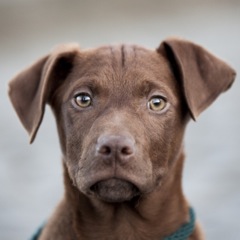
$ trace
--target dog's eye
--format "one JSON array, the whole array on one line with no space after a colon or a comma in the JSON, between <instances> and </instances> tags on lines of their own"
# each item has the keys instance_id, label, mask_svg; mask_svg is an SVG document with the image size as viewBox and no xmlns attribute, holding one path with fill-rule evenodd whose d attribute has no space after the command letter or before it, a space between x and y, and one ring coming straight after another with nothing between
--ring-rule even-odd
<instances>
[{"instance_id":1,"label":"dog's eye","mask_svg":"<svg viewBox=\"0 0 240 240\"><path fill-rule=\"evenodd\" d=\"M153 111L161 111L165 108L167 104L166 100L162 97L158 96L155 96L153 97L149 100L148 105L149 109L151 109Z\"/></svg>"},{"instance_id":2,"label":"dog's eye","mask_svg":"<svg viewBox=\"0 0 240 240\"><path fill-rule=\"evenodd\" d=\"M82 108L86 108L90 106L92 101L92 100L89 94L85 93L81 93L77 95L74 98L75 102L78 106Z\"/></svg>"}]
</instances>

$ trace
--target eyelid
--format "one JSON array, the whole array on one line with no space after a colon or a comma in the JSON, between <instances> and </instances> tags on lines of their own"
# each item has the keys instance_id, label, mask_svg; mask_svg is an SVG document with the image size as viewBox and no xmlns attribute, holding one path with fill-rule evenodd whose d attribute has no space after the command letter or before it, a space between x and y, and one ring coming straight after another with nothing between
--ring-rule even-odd
<instances>
[{"instance_id":1,"label":"eyelid","mask_svg":"<svg viewBox=\"0 0 240 240\"><path fill-rule=\"evenodd\" d=\"M93 97L93 95L91 89L90 89L87 87L81 87L79 88L74 90L70 96L72 97L70 98L74 98L80 94L84 94L82 93L89 95L92 99Z\"/></svg>"},{"instance_id":2,"label":"eyelid","mask_svg":"<svg viewBox=\"0 0 240 240\"><path fill-rule=\"evenodd\" d=\"M165 100L167 103L168 101L168 99L166 95L161 92L159 92L153 91L155 92L151 92L149 95L149 99L148 97L149 100L153 98L161 98Z\"/></svg>"},{"instance_id":3,"label":"eyelid","mask_svg":"<svg viewBox=\"0 0 240 240\"><path fill-rule=\"evenodd\" d=\"M157 94L159 95L152 95L149 100L153 99L154 98L161 98L166 101L167 101L167 98L165 96L161 95Z\"/></svg>"},{"instance_id":4,"label":"eyelid","mask_svg":"<svg viewBox=\"0 0 240 240\"><path fill-rule=\"evenodd\" d=\"M75 98L79 96L80 95L84 95L88 96L92 98L92 95L89 93L85 91L78 91L73 94L73 98Z\"/></svg>"}]
</instances>

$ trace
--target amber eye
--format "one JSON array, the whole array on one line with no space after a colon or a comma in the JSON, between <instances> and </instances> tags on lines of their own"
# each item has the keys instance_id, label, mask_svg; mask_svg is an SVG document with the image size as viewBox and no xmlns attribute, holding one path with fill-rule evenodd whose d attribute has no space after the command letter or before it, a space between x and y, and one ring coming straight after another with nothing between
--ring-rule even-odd
<instances>
[{"instance_id":1,"label":"amber eye","mask_svg":"<svg viewBox=\"0 0 240 240\"><path fill-rule=\"evenodd\" d=\"M149 109L151 109L153 111L161 111L165 108L167 104L166 100L162 97L158 96L155 96L153 97L149 100L148 105Z\"/></svg>"},{"instance_id":2,"label":"amber eye","mask_svg":"<svg viewBox=\"0 0 240 240\"><path fill-rule=\"evenodd\" d=\"M74 98L75 102L78 106L82 108L86 108L90 106L92 102L92 100L89 94L87 93L81 93L77 95Z\"/></svg>"}]
</instances>

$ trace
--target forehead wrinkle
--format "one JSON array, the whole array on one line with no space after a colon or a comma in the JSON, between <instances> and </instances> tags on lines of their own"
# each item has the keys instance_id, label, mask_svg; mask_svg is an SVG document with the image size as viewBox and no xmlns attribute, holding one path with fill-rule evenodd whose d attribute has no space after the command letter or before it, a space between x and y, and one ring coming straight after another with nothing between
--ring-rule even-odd
<instances>
[{"instance_id":1,"label":"forehead wrinkle","mask_svg":"<svg viewBox=\"0 0 240 240\"><path fill-rule=\"evenodd\" d=\"M120 69L121 69L122 65L122 49L121 51L122 46L120 45L112 45L110 46L111 54L111 65L113 70L116 71Z\"/></svg>"},{"instance_id":2,"label":"forehead wrinkle","mask_svg":"<svg viewBox=\"0 0 240 240\"><path fill-rule=\"evenodd\" d=\"M121 47L121 56L122 62L121 60L122 66L123 69L125 65L125 49L123 44Z\"/></svg>"},{"instance_id":3,"label":"forehead wrinkle","mask_svg":"<svg viewBox=\"0 0 240 240\"><path fill-rule=\"evenodd\" d=\"M126 55L125 46L123 45L112 45L114 46L110 46L111 50L111 68L104 68L104 76L112 86L113 90L120 88L123 88L125 83L124 78L125 80L125 73L126 59Z\"/></svg>"}]
</instances>

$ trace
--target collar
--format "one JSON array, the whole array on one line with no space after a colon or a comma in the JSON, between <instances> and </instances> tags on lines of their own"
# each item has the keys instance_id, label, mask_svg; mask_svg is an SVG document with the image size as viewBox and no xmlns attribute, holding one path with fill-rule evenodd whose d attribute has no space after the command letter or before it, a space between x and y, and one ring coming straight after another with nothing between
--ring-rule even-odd
<instances>
[{"instance_id":1,"label":"collar","mask_svg":"<svg viewBox=\"0 0 240 240\"><path fill-rule=\"evenodd\" d=\"M182 225L177 231L170 235L164 238L163 240L187 240L193 232L194 231L195 223L195 214L193 208L189 208L189 214L190 220L189 222ZM32 240L38 240L39 237L43 229L44 225L42 226L41 226L31 239Z\"/></svg>"},{"instance_id":2,"label":"collar","mask_svg":"<svg viewBox=\"0 0 240 240\"><path fill-rule=\"evenodd\" d=\"M166 237L162 240L187 240L193 232L194 231L195 223L195 214L193 208L189 208L189 215L190 219L188 223L183 224L177 231Z\"/></svg>"},{"instance_id":3,"label":"collar","mask_svg":"<svg viewBox=\"0 0 240 240\"><path fill-rule=\"evenodd\" d=\"M44 227L44 223L35 233L31 238L31 240L38 240L42 231Z\"/></svg>"}]
</instances>

